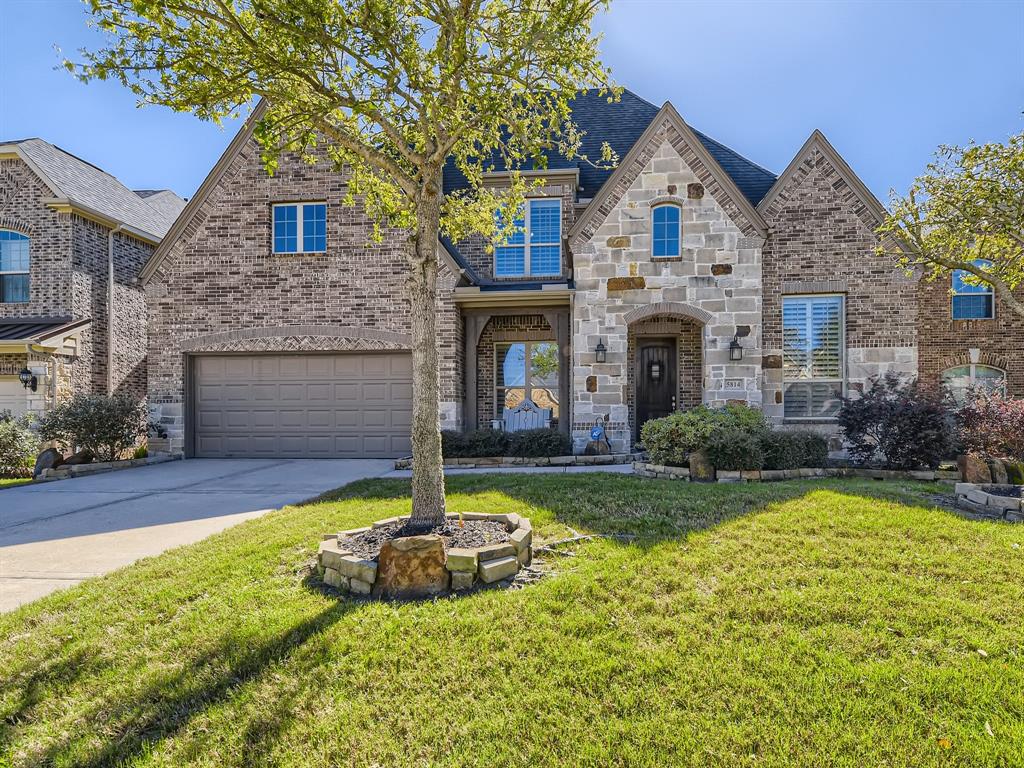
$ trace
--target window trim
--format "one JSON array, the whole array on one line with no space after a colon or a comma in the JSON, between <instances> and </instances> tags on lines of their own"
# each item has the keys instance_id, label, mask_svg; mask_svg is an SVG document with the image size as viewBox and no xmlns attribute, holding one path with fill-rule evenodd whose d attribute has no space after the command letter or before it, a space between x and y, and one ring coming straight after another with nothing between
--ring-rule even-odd
<instances>
[{"instance_id":1,"label":"window trim","mask_svg":"<svg viewBox=\"0 0 1024 768\"><path fill-rule=\"evenodd\" d=\"M24 304L31 303L31 265L32 261L31 244L32 239L29 235L9 227L1 227L0 231L7 232L20 236L12 242L21 242L22 240L27 243L28 255L28 265L26 269L22 270L4 270L0 269L0 304ZM27 298L23 301L7 301L3 299L2 287L3 277L8 275L25 275L28 289L27 294Z\"/></svg>"},{"instance_id":2,"label":"window trim","mask_svg":"<svg viewBox=\"0 0 1024 768\"><path fill-rule=\"evenodd\" d=\"M658 260L681 259L683 252L683 228L682 205L673 201L663 201L652 204L650 209L651 213L651 256L652 260ZM674 208L678 213L677 253L667 255L656 255L654 252L655 240L655 213L660 209L665 209L668 208Z\"/></svg>"},{"instance_id":3,"label":"window trim","mask_svg":"<svg viewBox=\"0 0 1024 768\"><path fill-rule=\"evenodd\" d=\"M563 202L561 197L549 196L527 197L524 202L523 227L523 244L510 245L502 243L494 244L493 265L494 278L555 277L561 276L564 272L562 235L563 227ZM556 242L545 242L531 243L532 226L531 228L532 203L538 201L546 201L557 202L558 208L558 230ZM558 270L554 272L532 272L531 245L542 247L558 246ZM498 248L523 248L523 255L524 272L515 274L498 274Z\"/></svg>"},{"instance_id":4,"label":"window trim","mask_svg":"<svg viewBox=\"0 0 1024 768\"><path fill-rule=\"evenodd\" d=\"M962 292L958 293L955 289L956 274L960 272L967 272L963 270L956 269L951 271L950 280L950 316L953 321L965 321L996 320L996 304L995 287L990 283L982 284L988 288L984 291L978 291L973 293L967 292ZM955 313L955 298L958 296L985 296L983 295L991 296L991 311L989 315L984 317L957 317ZM987 262L983 259L979 259L975 261L975 266L980 266L978 262L987 263L990 267L992 262Z\"/></svg>"},{"instance_id":5,"label":"window trim","mask_svg":"<svg viewBox=\"0 0 1024 768\"><path fill-rule=\"evenodd\" d=\"M848 392L847 357L847 294L833 292L829 293L783 294L780 309L782 313L781 322L783 337L783 352L784 350L785 326L784 313L786 301L794 299L840 298L841 317L839 345L839 360L840 378L792 379L787 379L785 373L785 363L783 358L782 381L782 405L784 422L823 423L831 423L836 421L837 416L786 416L785 411L786 387L787 383L804 382L813 383L817 382L826 383L839 382L840 397L846 397Z\"/></svg>"},{"instance_id":6,"label":"window trim","mask_svg":"<svg viewBox=\"0 0 1024 768\"><path fill-rule=\"evenodd\" d=\"M327 200L302 200L300 201L289 201L273 203L271 207L271 225L270 229L271 251L273 255L289 256L311 254L322 254L327 252L327 235L326 231L327 213ZM324 248L320 250L304 250L304 234L303 230L304 220L303 210L306 205L323 205L325 209L324 216L325 225ZM276 251L276 238L275 229L277 208L296 207L296 251Z\"/></svg>"},{"instance_id":7,"label":"window trim","mask_svg":"<svg viewBox=\"0 0 1024 768\"><path fill-rule=\"evenodd\" d=\"M503 400L499 409L499 402L498 391L502 389L506 390L517 387L499 386L499 378L498 374L500 364L498 352L498 347L504 345L523 344L525 357L524 385L525 399L534 402L531 396L533 386L531 382L530 365L532 346L540 344L548 344L557 345L557 341L553 339L507 340L493 341L494 373L492 391L494 402L494 409L495 419L502 419L504 415L503 410ZM560 394L561 382L561 369L560 365L555 374L559 377L554 389L556 394ZM559 418L553 414L552 419ZM559 411L563 404L559 403ZM540 389L550 389L545 386Z\"/></svg>"}]
</instances>

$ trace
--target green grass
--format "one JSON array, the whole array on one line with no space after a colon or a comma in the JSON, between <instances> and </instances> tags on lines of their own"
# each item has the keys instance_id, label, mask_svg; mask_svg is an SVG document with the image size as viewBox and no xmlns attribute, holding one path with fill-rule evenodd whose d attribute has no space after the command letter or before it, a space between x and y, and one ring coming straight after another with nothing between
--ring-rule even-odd
<instances>
[{"instance_id":1,"label":"green grass","mask_svg":"<svg viewBox=\"0 0 1024 768\"><path fill-rule=\"evenodd\" d=\"M838 480L713 487L590 473L554 476L463 476L449 480L450 509L517 512L531 516L541 537L558 538L572 529L641 536L630 544L605 538L575 547L575 557L550 558L551 576L520 591L483 591L467 598L401 605L336 600L303 580L320 534L408 511L407 482L369 481L349 486L326 500L277 512L0 616L0 765L325 766L735 766L1020 766L1024 758L1024 526L969 521L929 504L935 486Z\"/></svg>"},{"instance_id":2,"label":"green grass","mask_svg":"<svg viewBox=\"0 0 1024 768\"><path fill-rule=\"evenodd\" d=\"M0 477L0 489L19 485L31 482L32 478L6 478Z\"/></svg>"}]
</instances>

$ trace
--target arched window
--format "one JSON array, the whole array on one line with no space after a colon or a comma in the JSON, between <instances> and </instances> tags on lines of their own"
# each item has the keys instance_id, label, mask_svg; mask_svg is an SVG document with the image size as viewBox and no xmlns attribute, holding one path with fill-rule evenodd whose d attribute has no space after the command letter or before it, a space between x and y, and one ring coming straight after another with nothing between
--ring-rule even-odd
<instances>
[{"instance_id":1,"label":"arched window","mask_svg":"<svg viewBox=\"0 0 1024 768\"><path fill-rule=\"evenodd\" d=\"M998 368L986 365L975 364L952 367L943 372L941 378L943 386L948 390L958 404L963 404L966 400L968 393L973 390L996 391L1003 392L1005 388L1005 372Z\"/></svg>"},{"instance_id":2,"label":"arched window","mask_svg":"<svg viewBox=\"0 0 1024 768\"><path fill-rule=\"evenodd\" d=\"M653 208L652 215L653 232L652 247L652 257L657 258L664 258L679 257L681 253L681 221L680 208L673 204L662 204Z\"/></svg>"},{"instance_id":3,"label":"arched window","mask_svg":"<svg viewBox=\"0 0 1024 768\"><path fill-rule=\"evenodd\" d=\"M994 319L994 290L992 285L988 283L971 284L965 281L965 277L974 277L969 273L963 270L954 270L952 274L952 319ZM991 267L991 262L983 260L976 260L974 265L982 269L987 269Z\"/></svg>"},{"instance_id":4,"label":"arched window","mask_svg":"<svg viewBox=\"0 0 1024 768\"><path fill-rule=\"evenodd\" d=\"M0 230L0 303L23 303L29 301L29 237L11 230Z\"/></svg>"}]
</instances>

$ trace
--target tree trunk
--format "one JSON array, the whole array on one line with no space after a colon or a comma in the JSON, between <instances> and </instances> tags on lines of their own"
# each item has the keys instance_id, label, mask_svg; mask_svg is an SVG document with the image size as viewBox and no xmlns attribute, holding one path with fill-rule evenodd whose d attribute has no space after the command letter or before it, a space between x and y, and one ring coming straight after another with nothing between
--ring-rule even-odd
<instances>
[{"instance_id":1,"label":"tree trunk","mask_svg":"<svg viewBox=\"0 0 1024 768\"><path fill-rule=\"evenodd\" d=\"M439 365L436 334L437 256L441 195L438 172L438 182L427 184L417 206L417 224L410 255L411 267L409 286L412 333L413 392L412 437L413 464L412 477L412 512L410 526L426 529L445 522L445 494L439 418Z\"/></svg>"}]
</instances>

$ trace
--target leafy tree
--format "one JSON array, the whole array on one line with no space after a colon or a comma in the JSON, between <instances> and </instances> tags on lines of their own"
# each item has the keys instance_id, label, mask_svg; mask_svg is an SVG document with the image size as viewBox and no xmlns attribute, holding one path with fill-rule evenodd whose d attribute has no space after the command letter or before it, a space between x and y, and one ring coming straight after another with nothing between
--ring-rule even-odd
<instances>
[{"instance_id":1,"label":"leafy tree","mask_svg":"<svg viewBox=\"0 0 1024 768\"><path fill-rule=\"evenodd\" d=\"M878 230L884 241L878 248L879 254L891 254L907 269L922 267L927 280L947 277L953 269L965 271L968 284L989 283L1005 305L1024 318L1024 300L1013 292L1024 283L1024 137L1023 133L1010 137L1007 143L971 144L966 147L942 146L925 174L916 179L905 198L893 193L890 202L892 211Z\"/></svg>"},{"instance_id":2,"label":"leafy tree","mask_svg":"<svg viewBox=\"0 0 1024 768\"><path fill-rule=\"evenodd\" d=\"M125 395L79 394L69 400L59 403L42 416L39 422L39 435L43 440L56 442L71 451L86 450L102 462L116 461L124 457L148 431L145 405Z\"/></svg>"},{"instance_id":3,"label":"leafy tree","mask_svg":"<svg viewBox=\"0 0 1024 768\"><path fill-rule=\"evenodd\" d=\"M571 99L582 87L609 87L609 72L598 62L598 37L591 32L592 20L607 0L124 0L88 0L93 15L110 39L105 48L84 54L84 64L66 64L84 80L116 78L147 103L162 105L215 122L238 114L259 98L265 102L256 133L267 169L272 172L282 151L300 152L310 163L323 156L350 174L347 203L361 202L378 225L408 229L408 289L413 335L413 520L422 525L444 522L445 504L439 427L439 381L435 315L439 232L458 240L472 233L499 238L509 234L528 186L517 171L505 193L484 187L483 174L494 168L544 168L543 152L556 150L569 157L578 155L581 136L571 121ZM470 192L444 198L441 169L450 158L469 181ZM614 160L606 144L600 162Z\"/></svg>"}]
</instances>

